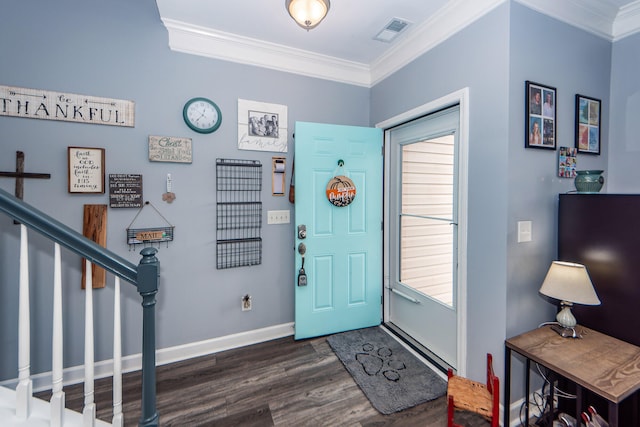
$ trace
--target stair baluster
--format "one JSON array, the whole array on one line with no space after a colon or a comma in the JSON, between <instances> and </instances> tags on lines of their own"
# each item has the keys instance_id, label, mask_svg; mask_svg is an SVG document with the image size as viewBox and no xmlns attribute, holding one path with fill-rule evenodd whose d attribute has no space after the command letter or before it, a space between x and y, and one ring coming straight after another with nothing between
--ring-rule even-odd
<instances>
[{"instance_id":1,"label":"stair baluster","mask_svg":"<svg viewBox=\"0 0 640 427\"><path fill-rule=\"evenodd\" d=\"M120 278L116 276L114 286L114 326L113 357L113 412L112 425L115 427L123 427L124 421L122 410L122 365L121 342L121 317L120 294Z\"/></svg>"},{"instance_id":2,"label":"stair baluster","mask_svg":"<svg viewBox=\"0 0 640 427\"><path fill-rule=\"evenodd\" d=\"M94 401L94 351L93 310L93 299L92 268L90 260L85 260L85 269L86 273L85 284L85 333L84 366L84 396L83 423L85 427L93 427L96 416L96 407Z\"/></svg>"},{"instance_id":3,"label":"stair baluster","mask_svg":"<svg viewBox=\"0 0 640 427\"><path fill-rule=\"evenodd\" d=\"M19 289L19 317L18 332L19 330L18 344L19 382L16 389L16 415L18 419L27 420L31 414L32 382L30 375L30 316L29 293L29 273L27 228L24 224L20 224L20 266Z\"/></svg>"},{"instance_id":4,"label":"stair baluster","mask_svg":"<svg viewBox=\"0 0 640 427\"><path fill-rule=\"evenodd\" d=\"M61 259L60 244L54 243L54 280L53 303L53 312L52 359L52 388L51 409L51 427L63 427L64 421L65 395L63 391L63 325L62 302L62 288Z\"/></svg>"}]
</instances>

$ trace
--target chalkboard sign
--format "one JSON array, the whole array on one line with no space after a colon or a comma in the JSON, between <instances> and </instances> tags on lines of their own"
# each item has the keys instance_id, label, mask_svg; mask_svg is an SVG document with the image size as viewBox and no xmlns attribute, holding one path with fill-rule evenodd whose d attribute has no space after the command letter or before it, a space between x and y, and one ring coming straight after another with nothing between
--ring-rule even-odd
<instances>
[{"instance_id":1,"label":"chalkboard sign","mask_svg":"<svg viewBox=\"0 0 640 427\"><path fill-rule=\"evenodd\" d=\"M142 189L142 175L138 174L109 174L109 190L110 208L141 208L143 204Z\"/></svg>"}]
</instances>

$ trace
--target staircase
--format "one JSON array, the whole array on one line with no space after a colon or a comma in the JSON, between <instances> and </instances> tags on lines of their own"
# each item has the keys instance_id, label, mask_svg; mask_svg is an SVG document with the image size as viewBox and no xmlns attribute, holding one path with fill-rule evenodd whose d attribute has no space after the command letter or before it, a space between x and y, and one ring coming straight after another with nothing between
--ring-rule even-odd
<instances>
[{"instance_id":1,"label":"staircase","mask_svg":"<svg viewBox=\"0 0 640 427\"><path fill-rule=\"evenodd\" d=\"M143 321L142 366L142 405L139 426L159 426L159 419L156 404L155 349L155 297L158 291L159 271L159 262L155 256L157 249L145 247L141 252L142 258L137 266L104 248L63 224L8 193L0 188L0 211L20 223L19 301L2 301L2 304L17 304L19 309L18 334L18 356L17 377L15 381L5 381L0 388L0 425L5 426L122 426L124 422L122 411L122 371L120 305L120 279L135 286L142 298ZM33 379L30 370L30 316L29 287L28 234L33 231L39 233L53 242L54 266L53 276L52 361L51 383L52 397L50 403L33 397ZM84 407L81 414L65 408L65 398L63 390L63 311L72 309L63 306L61 268L61 247L65 247L86 259L85 302L84 313L85 323L84 346ZM94 337L93 328L92 263L114 274L113 391L113 416L110 424L96 419L96 406L94 400ZM14 383L16 387L8 387L5 383ZM15 284L2 284L9 287Z\"/></svg>"}]
</instances>

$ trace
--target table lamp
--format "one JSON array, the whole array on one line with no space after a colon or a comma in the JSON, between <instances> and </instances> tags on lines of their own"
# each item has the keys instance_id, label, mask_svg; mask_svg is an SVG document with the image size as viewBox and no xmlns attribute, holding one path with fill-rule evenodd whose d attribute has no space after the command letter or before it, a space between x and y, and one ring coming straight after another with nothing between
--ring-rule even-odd
<instances>
[{"instance_id":1,"label":"table lamp","mask_svg":"<svg viewBox=\"0 0 640 427\"><path fill-rule=\"evenodd\" d=\"M573 303L587 305L599 305L601 302L596 293L585 266L580 264L561 261L553 261L551 265L540 289L541 294L557 299L561 301L561 308L556 318L561 328L553 329L563 336L579 337L575 330L577 322L571 311ZM570 329L573 333L566 333Z\"/></svg>"}]
</instances>

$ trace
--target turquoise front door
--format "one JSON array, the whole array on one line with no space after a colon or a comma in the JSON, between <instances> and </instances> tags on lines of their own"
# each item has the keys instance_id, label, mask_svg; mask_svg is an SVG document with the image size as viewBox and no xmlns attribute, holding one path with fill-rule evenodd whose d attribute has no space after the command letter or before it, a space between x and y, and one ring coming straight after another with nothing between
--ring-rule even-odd
<instances>
[{"instance_id":1,"label":"turquoise front door","mask_svg":"<svg viewBox=\"0 0 640 427\"><path fill-rule=\"evenodd\" d=\"M382 201L383 176L382 129L297 122L295 128L295 303L295 338L300 339L378 325L382 318ZM349 179L355 188L355 196L350 204L342 206L343 202L329 199L327 189L332 189L334 194L348 193ZM300 274L304 267L304 277Z\"/></svg>"}]
</instances>

